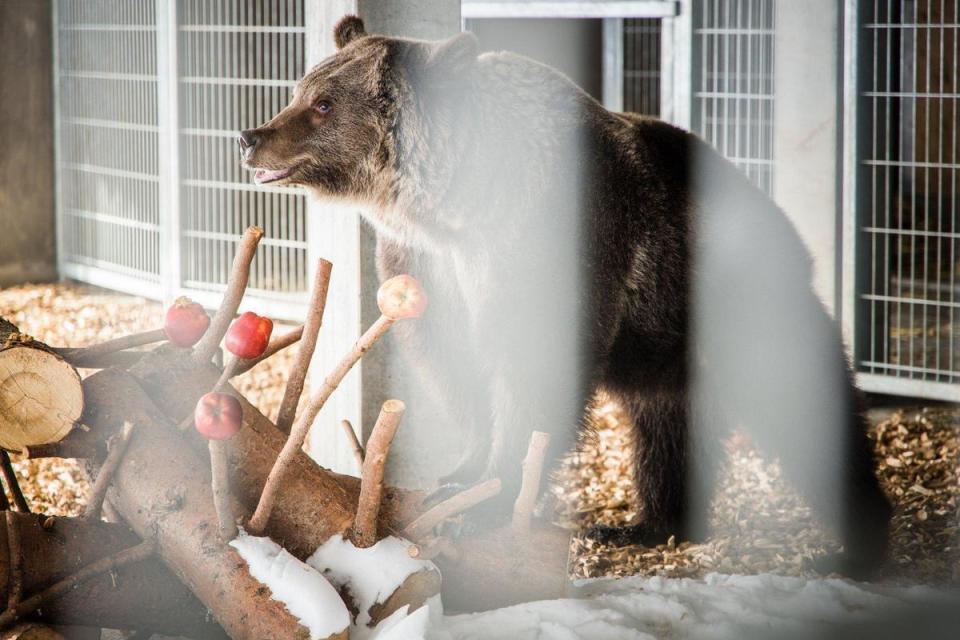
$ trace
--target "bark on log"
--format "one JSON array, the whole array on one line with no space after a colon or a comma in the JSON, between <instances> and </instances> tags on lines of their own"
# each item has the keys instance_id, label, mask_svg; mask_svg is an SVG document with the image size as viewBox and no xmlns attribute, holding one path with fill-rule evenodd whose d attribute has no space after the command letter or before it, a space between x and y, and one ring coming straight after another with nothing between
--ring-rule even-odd
<instances>
[{"instance_id":1,"label":"bark on log","mask_svg":"<svg viewBox=\"0 0 960 640\"><path fill-rule=\"evenodd\" d=\"M265 533L295 556L304 560L334 534L345 534L353 524L360 488L360 478L336 474L320 468L305 452L299 452L291 472L284 475L276 506ZM287 437L237 392L242 406L244 426L238 434L228 442L233 493L249 512L255 508L268 475ZM193 411L197 400L220 376L213 365L197 366L165 348L161 348L131 370L158 407L162 407L168 418L176 424ZM400 532L399 523L419 513L420 493L387 488L384 493L378 528L384 535ZM207 441L192 429L183 434L193 450L202 455L207 451Z\"/></svg>"},{"instance_id":2,"label":"bark on log","mask_svg":"<svg viewBox=\"0 0 960 640\"><path fill-rule=\"evenodd\" d=\"M83 401L79 373L50 347L19 332L17 326L0 317L0 448L21 452L24 446L57 442L66 436L82 413Z\"/></svg>"},{"instance_id":3,"label":"bark on log","mask_svg":"<svg viewBox=\"0 0 960 640\"><path fill-rule=\"evenodd\" d=\"M118 418L138 425L138 433L131 443L116 473L108 497L134 530L143 538L152 537L158 543L158 554L206 606L231 638L238 640L258 640L268 638L309 638L309 632L286 609L282 603L271 598L270 591L250 575L246 564L235 550L219 541L208 466L204 457L196 454L185 445L174 424L164 417L132 376L120 370L104 370L83 381L88 410L84 415L84 423L114 431ZM234 505L236 512L241 512L239 505Z\"/></svg>"},{"instance_id":4,"label":"bark on log","mask_svg":"<svg viewBox=\"0 0 960 640\"><path fill-rule=\"evenodd\" d=\"M560 598L566 595L570 584L567 569L570 541L570 532L554 526L536 523L522 536L515 536L510 525L475 535L464 536L456 541L459 557L454 560L442 555L434 559L441 571L444 587L442 593L445 610L453 612L475 612L536 600Z\"/></svg>"},{"instance_id":5,"label":"bark on log","mask_svg":"<svg viewBox=\"0 0 960 640\"><path fill-rule=\"evenodd\" d=\"M152 559L88 580L70 592L44 605L39 612L26 618L50 624L69 624L113 628L148 628L164 634L214 640L226 638L221 628L207 616L207 610L159 560ZM19 562L22 573L24 595L30 595L92 563L117 551L137 544L141 540L127 526L100 522L85 522L78 518L55 518L52 528L46 529L40 525L46 516L16 513L12 516L18 527L22 555ZM6 603L11 563L6 551L0 551L0 600ZM8 549L6 527L0 527L0 550Z\"/></svg>"},{"instance_id":6,"label":"bark on log","mask_svg":"<svg viewBox=\"0 0 960 640\"><path fill-rule=\"evenodd\" d=\"M479 610L531 600L556 597L566 588L566 565L570 533L554 527L535 527L528 537L515 539L509 532L494 530L457 540L462 552L457 562L442 558L437 561L444 573L443 596L451 609ZM265 533L297 557L304 560L332 535L345 533L354 521L361 480L322 469L301 451L291 472L285 475L278 502ZM177 424L191 411L200 395L219 379L219 371L212 365L197 366L165 347L160 347L130 370L157 405L164 409L170 424ZM255 507L266 478L286 439L267 418L237 393L244 410L244 428L229 442L234 494L249 513ZM421 493L386 487L377 531L400 535L404 525L423 512ZM123 411L116 413L118 398L109 392L110 382L104 380L103 410L113 413L112 420L85 418L87 425L109 425L97 435L104 439L125 419ZM196 456L206 458L207 443L199 434L189 431L183 435ZM84 384L90 385L102 372L90 377ZM509 574L511 585L502 585Z\"/></svg>"}]
</instances>

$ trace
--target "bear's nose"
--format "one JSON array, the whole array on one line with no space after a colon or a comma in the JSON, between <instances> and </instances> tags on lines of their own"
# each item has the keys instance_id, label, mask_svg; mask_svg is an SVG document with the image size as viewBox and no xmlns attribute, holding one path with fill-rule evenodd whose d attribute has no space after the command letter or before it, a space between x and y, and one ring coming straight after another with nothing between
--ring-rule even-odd
<instances>
[{"instance_id":1,"label":"bear's nose","mask_svg":"<svg viewBox=\"0 0 960 640\"><path fill-rule=\"evenodd\" d=\"M255 130L243 130L238 137L238 144L240 148L241 155L246 159L250 157L259 141L259 137Z\"/></svg>"}]
</instances>

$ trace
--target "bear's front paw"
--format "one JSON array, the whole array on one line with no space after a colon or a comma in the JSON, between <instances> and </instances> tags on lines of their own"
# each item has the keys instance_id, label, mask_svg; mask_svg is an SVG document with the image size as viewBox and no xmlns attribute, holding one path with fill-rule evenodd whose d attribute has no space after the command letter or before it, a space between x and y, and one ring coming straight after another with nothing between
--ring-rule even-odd
<instances>
[{"instance_id":1,"label":"bear's front paw","mask_svg":"<svg viewBox=\"0 0 960 640\"><path fill-rule=\"evenodd\" d=\"M603 545L616 546L622 546L639 545L649 547L653 547L659 544L665 544L671 535L663 531L654 529L642 524L614 526L600 524L589 527L585 533L587 537Z\"/></svg>"},{"instance_id":2,"label":"bear's front paw","mask_svg":"<svg viewBox=\"0 0 960 640\"><path fill-rule=\"evenodd\" d=\"M875 556L845 552L837 552L824 554L813 558L812 565L814 570L821 575L826 576L833 574L838 574L857 581L868 581L876 578L881 570L882 559Z\"/></svg>"}]
</instances>

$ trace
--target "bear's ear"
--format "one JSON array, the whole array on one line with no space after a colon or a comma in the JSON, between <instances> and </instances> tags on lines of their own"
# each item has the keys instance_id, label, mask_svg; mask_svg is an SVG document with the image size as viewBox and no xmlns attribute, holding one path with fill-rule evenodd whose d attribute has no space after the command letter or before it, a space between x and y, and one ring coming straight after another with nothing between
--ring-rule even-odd
<instances>
[{"instance_id":1,"label":"bear's ear","mask_svg":"<svg viewBox=\"0 0 960 640\"><path fill-rule=\"evenodd\" d=\"M354 40L366 35L364 24L362 20L356 15L346 15L338 21L334 28L334 37L337 48L341 49Z\"/></svg>"},{"instance_id":2,"label":"bear's ear","mask_svg":"<svg viewBox=\"0 0 960 640\"><path fill-rule=\"evenodd\" d=\"M463 32L432 47L424 64L425 76L437 81L461 77L473 67L479 54L479 44L477 39L472 33Z\"/></svg>"}]
</instances>

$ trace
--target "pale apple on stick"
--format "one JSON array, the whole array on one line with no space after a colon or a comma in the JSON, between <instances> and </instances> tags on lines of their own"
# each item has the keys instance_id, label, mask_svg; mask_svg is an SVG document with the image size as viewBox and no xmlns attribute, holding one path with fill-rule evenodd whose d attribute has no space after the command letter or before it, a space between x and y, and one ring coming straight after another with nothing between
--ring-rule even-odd
<instances>
[{"instance_id":1,"label":"pale apple on stick","mask_svg":"<svg viewBox=\"0 0 960 640\"><path fill-rule=\"evenodd\" d=\"M296 422L268 477L255 512L248 524L248 530L255 535L260 534L265 528L277 496L280 481L299 452L318 413L352 367L398 319L419 317L425 310L428 302L427 297L416 279L408 275L399 275L383 283L378 291L377 300L381 315L367 331L360 337L351 350L322 382L319 389L307 402L300 417Z\"/></svg>"}]
</instances>

